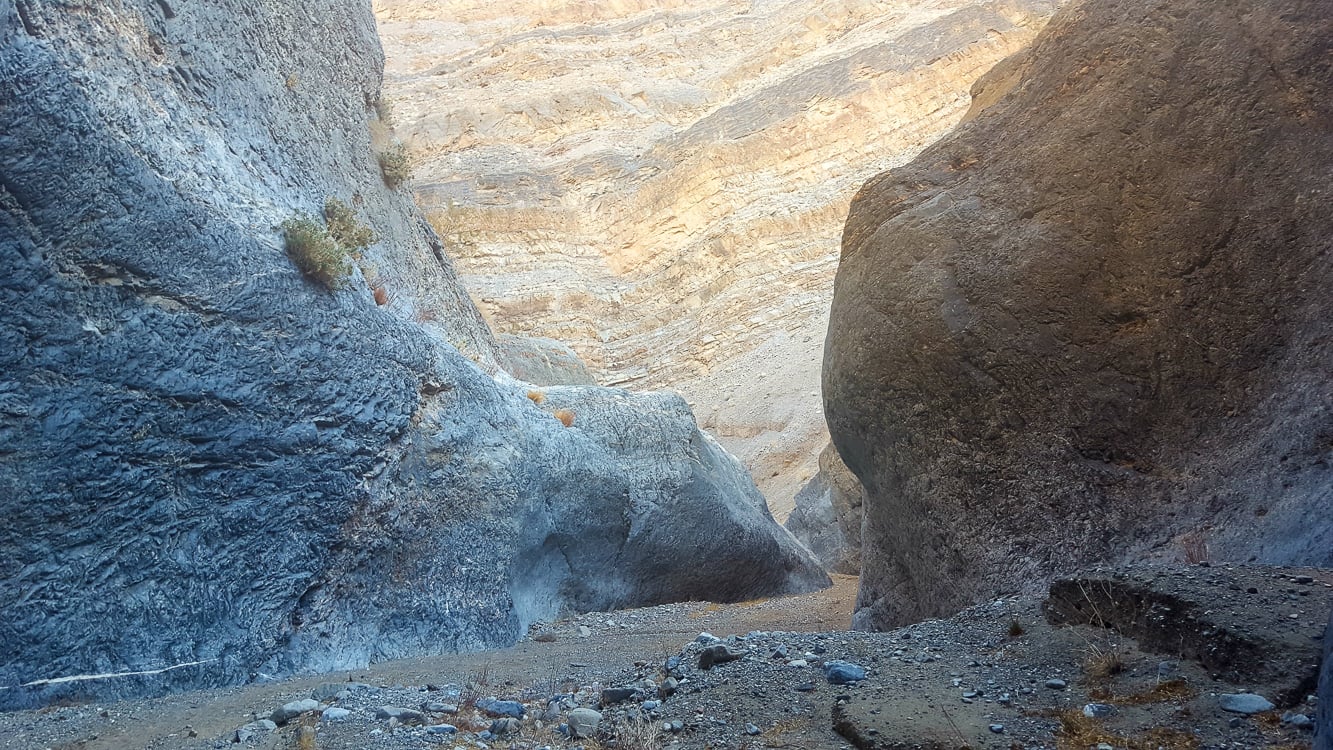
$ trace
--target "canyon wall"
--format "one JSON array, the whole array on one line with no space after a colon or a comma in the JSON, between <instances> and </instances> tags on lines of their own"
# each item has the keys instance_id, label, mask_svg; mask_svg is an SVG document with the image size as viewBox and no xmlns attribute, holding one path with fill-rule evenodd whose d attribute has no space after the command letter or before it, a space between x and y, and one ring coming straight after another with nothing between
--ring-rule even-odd
<instances>
[{"instance_id":1,"label":"canyon wall","mask_svg":"<svg viewBox=\"0 0 1333 750\"><path fill-rule=\"evenodd\" d=\"M484 314L498 331L566 341L590 366L600 383L676 389L694 406L702 424L749 467L779 518L791 510L796 491L817 471L818 454L827 441L819 399L819 363L843 220L852 194L871 175L905 161L957 123L969 106L968 87L994 63L1029 42L1057 4L1051 0L887 0L481 3L457 0L375 0L387 56L386 91L417 163L416 195L457 253L460 275Z\"/></svg>"},{"instance_id":2,"label":"canyon wall","mask_svg":"<svg viewBox=\"0 0 1333 750\"><path fill-rule=\"evenodd\" d=\"M824 362L825 408L833 441L866 490L859 627L884 627L937 615L1008 592L1036 589L1053 574L1091 563L1151 558L1333 566L1333 340L1333 213L1328 210L1329 175L1333 174L1333 56L1333 6L1319 0L1216 2L1209 0L1083 0L1060 10L1029 49L980 80L971 119L909 164L880 174L859 190L846 223Z\"/></svg>"},{"instance_id":3,"label":"canyon wall","mask_svg":"<svg viewBox=\"0 0 1333 750\"><path fill-rule=\"evenodd\" d=\"M235 683L257 675L350 668L378 659L508 645L536 618L681 599L736 600L827 585L815 560L776 524L744 469L703 432L679 396L566 384L537 391L495 372L497 361L523 350L554 376L580 378L557 347L497 342L461 287L443 245L403 189L390 187L376 154L393 148L379 94L382 58L370 5L352 0L301 3L0 0L0 363L0 708ZM287 254L281 224L299 213L316 218L329 198L340 198L375 234L340 288L330 289L302 276Z\"/></svg>"}]
</instances>

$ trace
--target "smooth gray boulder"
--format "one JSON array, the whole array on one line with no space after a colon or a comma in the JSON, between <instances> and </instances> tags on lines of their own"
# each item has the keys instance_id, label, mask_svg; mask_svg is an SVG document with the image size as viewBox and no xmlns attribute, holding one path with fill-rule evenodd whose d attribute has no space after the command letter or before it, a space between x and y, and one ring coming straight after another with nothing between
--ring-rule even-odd
<instances>
[{"instance_id":1,"label":"smooth gray boulder","mask_svg":"<svg viewBox=\"0 0 1333 750\"><path fill-rule=\"evenodd\" d=\"M386 186L374 153L388 145L377 112L382 61L369 3L339 0L280 5L261 13L240 0L188 4L132 0L120 4L0 3L0 346L0 638L0 709L67 697L91 699L231 684L266 675L346 669L394 657L504 646L516 642L531 621L568 612L710 597L740 599L806 590L828 582L816 562L769 516L745 470L700 431L677 396L582 388L535 405L518 384L497 381L495 343L407 192ZM377 235L344 287L331 292L302 277L285 254L278 225L298 212L317 214L329 196L342 199ZM577 413L566 428L553 408ZM379 305L373 284L393 287Z\"/></svg>"},{"instance_id":2,"label":"smooth gray boulder","mask_svg":"<svg viewBox=\"0 0 1333 750\"><path fill-rule=\"evenodd\" d=\"M1275 707L1273 703L1262 696L1250 693L1239 693L1235 694L1219 694L1218 699L1218 705L1224 711L1246 715L1256 714L1271 710Z\"/></svg>"},{"instance_id":3,"label":"smooth gray boulder","mask_svg":"<svg viewBox=\"0 0 1333 750\"><path fill-rule=\"evenodd\" d=\"M601 713L590 708L580 707L570 711L567 717L567 723L572 738L591 738L595 736L598 728L603 717Z\"/></svg>"},{"instance_id":4,"label":"smooth gray boulder","mask_svg":"<svg viewBox=\"0 0 1333 750\"><path fill-rule=\"evenodd\" d=\"M583 361L568 345L552 339L541 337L524 337L505 334L496 336L497 344L497 357L501 366L515 378L537 386L566 385L596 385L596 380Z\"/></svg>"},{"instance_id":5,"label":"smooth gray boulder","mask_svg":"<svg viewBox=\"0 0 1333 750\"><path fill-rule=\"evenodd\" d=\"M1333 473L1325 437L1333 433L1333 251L1333 216L1326 197L1333 168L1333 69L1326 64L1333 5L1325 0L1075 0L1061 8L1028 49L975 89L990 104L909 164L870 179L853 199L845 228L825 350L823 392L831 440L866 489L862 577L854 626L879 629L946 614L1003 593L1040 590L1054 576L1092 564L1133 560L1224 561L1333 566L1333 525L1310 521L1333 517Z\"/></svg>"}]
</instances>

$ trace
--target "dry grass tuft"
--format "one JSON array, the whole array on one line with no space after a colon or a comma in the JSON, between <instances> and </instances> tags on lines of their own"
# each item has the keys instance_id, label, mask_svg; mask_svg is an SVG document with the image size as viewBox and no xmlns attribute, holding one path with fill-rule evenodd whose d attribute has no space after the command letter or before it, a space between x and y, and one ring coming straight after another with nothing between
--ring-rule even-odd
<instances>
[{"instance_id":1,"label":"dry grass tuft","mask_svg":"<svg viewBox=\"0 0 1333 750\"><path fill-rule=\"evenodd\" d=\"M571 427L575 420L575 414L572 410L566 409L557 409L554 413L555 418L559 420L565 427Z\"/></svg>"},{"instance_id":2,"label":"dry grass tuft","mask_svg":"<svg viewBox=\"0 0 1333 750\"><path fill-rule=\"evenodd\" d=\"M295 733L295 746L296 750L317 750L317 744L315 723L317 719L318 714L313 714L303 718Z\"/></svg>"},{"instance_id":3,"label":"dry grass tuft","mask_svg":"<svg viewBox=\"0 0 1333 750\"><path fill-rule=\"evenodd\" d=\"M538 405L542 404L545 399L544 393L536 390L529 390L526 395L534 404Z\"/></svg>"},{"instance_id":4,"label":"dry grass tuft","mask_svg":"<svg viewBox=\"0 0 1333 750\"><path fill-rule=\"evenodd\" d=\"M1125 671L1126 666L1118 649L1113 643L1104 646L1094 643L1087 646L1082 665L1083 671L1090 680L1103 682Z\"/></svg>"},{"instance_id":5,"label":"dry grass tuft","mask_svg":"<svg viewBox=\"0 0 1333 750\"><path fill-rule=\"evenodd\" d=\"M1165 727L1157 727L1132 737L1126 737L1109 732L1099 720L1087 717L1080 709L1070 708L1053 713L1061 724L1055 733L1057 750L1085 750L1103 743L1127 750L1197 750L1200 746L1199 739L1192 734Z\"/></svg>"},{"instance_id":6,"label":"dry grass tuft","mask_svg":"<svg viewBox=\"0 0 1333 750\"><path fill-rule=\"evenodd\" d=\"M1199 531L1192 531L1180 536L1180 542L1185 561L1190 564L1197 564L1209 560L1210 553L1204 534Z\"/></svg>"},{"instance_id":7,"label":"dry grass tuft","mask_svg":"<svg viewBox=\"0 0 1333 750\"><path fill-rule=\"evenodd\" d=\"M1025 634L1025 629L1019 621L1015 619L1009 624L1007 632L1008 636L1012 638L1016 638Z\"/></svg>"},{"instance_id":8,"label":"dry grass tuft","mask_svg":"<svg viewBox=\"0 0 1333 750\"><path fill-rule=\"evenodd\" d=\"M1139 705L1164 702L1178 702L1192 699L1197 693L1184 679L1173 679L1158 683L1152 689L1114 699L1118 703L1124 705Z\"/></svg>"},{"instance_id":9,"label":"dry grass tuft","mask_svg":"<svg viewBox=\"0 0 1333 750\"><path fill-rule=\"evenodd\" d=\"M616 747L620 750L660 750L664 747L663 734L659 723L652 721L621 718L614 726L612 733L616 741Z\"/></svg>"},{"instance_id":10,"label":"dry grass tuft","mask_svg":"<svg viewBox=\"0 0 1333 750\"><path fill-rule=\"evenodd\" d=\"M390 300L389 294L383 284L377 284L371 287L374 300L377 306L385 306Z\"/></svg>"}]
</instances>

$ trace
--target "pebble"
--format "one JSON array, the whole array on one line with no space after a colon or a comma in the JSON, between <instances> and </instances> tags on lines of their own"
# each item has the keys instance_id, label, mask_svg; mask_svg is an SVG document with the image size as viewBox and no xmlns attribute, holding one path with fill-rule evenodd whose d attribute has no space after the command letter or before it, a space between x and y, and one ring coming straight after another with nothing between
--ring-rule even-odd
<instances>
[{"instance_id":1,"label":"pebble","mask_svg":"<svg viewBox=\"0 0 1333 750\"><path fill-rule=\"evenodd\" d=\"M815 686L814 682L808 681L799 684L795 686L795 690L799 692L811 692L815 690Z\"/></svg>"},{"instance_id":2,"label":"pebble","mask_svg":"<svg viewBox=\"0 0 1333 750\"><path fill-rule=\"evenodd\" d=\"M592 709L580 707L570 711L566 719L571 735L575 738L591 738L595 735L602 718L602 714Z\"/></svg>"},{"instance_id":3,"label":"pebble","mask_svg":"<svg viewBox=\"0 0 1333 750\"><path fill-rule=\"evenodd\" d=\"M330 702L339 696L339 694L345 692L346 686L344 683L325 683L316 687L311 694L311 698L323 702Z\"/></svg>"},{"instance_id":4,"label":"pebble","mask_svg":"<svg viewBox=\"0 0 1333 750\"><path fill-rule=\"evenodd\" d=\"M476 707L493 718L506 717L522 719L526 711L525 707L519 702L510 700L497 700L492 697L476 701Z\"/></svg>"},{"instance_id":5,"label":"pebble","mask_svg":"<svg viewBox=\"0 0 1333 750\"><path fill-rule=\"evenodd\" d=\"M700 654L698 664L699 670L709 670L715 665L738 660L744 657L748 652L744 650L734 650L728 646L721 644L707 646Z\"/></svg>"},{"instance_id":6,"label":"pebble","mask_svg":"<svg viewBox=\"0 0 1333 750\"><path fill-rule=\"evenodd\" d=\"M278 725L282 725L295 718L305 713L320 709L320 703L313 699L303 699L296 701L292 701L273 711L270 717L271 721Z\"/></svg>"},{"instance_id":7,"label":"pebble","mask_svg":"<svg viewBox=\"0 0 1333 750\"><path fill-rule=\"evenodd\" d=\"M1115 711L1112 705L1100 703L1088 703L1083 708L1083 714L1089 718L1105 718L1111 715Z\"/></svg>"},{"instance_id":8,"label":"pebble","mask_svg":"<svg viewBox=\"0 0 1333 750\"><path fill-rule=\"evenodd\" d=\"M577 631L579 638L588 638L592 636L592 631L585 625L580 625Z\"/></svg>"},{"instance_id":9,"label":"pebble","mask_svg":"<svg viewBox=\"0 0 1333 750\"><path fill-rule=\"evenodd\" d=\"M1287 712L1283 714L1281 718L1282 723L1300 729L1313 729L1314 723L1310 717L1304 714Z\"/></svg>"},{"instance_id":10,"label":"pebble","mask_svg":"<svg viewBox=\"0 0 1333 750\"><path fill-rule=\"evenodd\" d=\"M807 661L803 659L790 660L792 661L787 662L787 665L791 667L803 668L809 665Z\"/></svg>"},{"instance_id":11,"label":"pebble","mask_svg":"<svg viewBox=\"0 0 1333 750\"><path fill-rule=\"evenodd\" d=\"M1048 679L1044 684L1046 688L1057 690L1066 690L1067 684L1064 680L1056 678Z\"/></svg>"},{"instance_id":12,"label":"pebble","mask_svg":"<svg viewBox=\"0 0 1333 750\"><path fill-rule=\"evenodd\" d=\"M276 730L277 726L273 721L265 719L249 723L237 729L233 736L233 741L239 743L243 743L247 742L258 734L270 732Z\"/></svg>"},{"instance_id":13,"label":"pebble","mask_svg":"<svg viewBox=\"0 0 1333 750\"><path fill-rule=\"evenodd\" d=\"M854 663L839 661L829 661L824 666L825 675L829 683L839 685L860 681L866 679L866 669Z\"/></svg>"},{"instance_id":14,"label":"pebble","mask_svg":"<svg viewBox=\"0 0 1333 750\"><path fill-rule=\"evenodd\" d=\"M331 707L324 710L321 717L321 721L336 721L345 719L352 714L350 710L339 707Z\"/></svg>"},{"instance_id":15,"label":"pebble","mask_svg":"<svg viewBox=\"0 0 1333 750\"><path fill-rule=\"evenodd\" d=\"M747 723L745 726L745 733L751 736L755 736L760 735L761 731L759 727L751 723Z\"/></svg>"},{"instance_id":16,"label":"pebble","mask_svg":"<svg viewBox=\"0 0 1333 750\"><path fill-rule=\"evenodd\" d=\"M1003 724L989 724L989 731L996 734L1000 734L1004 733L1005 728Z\"/></svg>"},{"instance_id":17,"label":"pebble","mask_svg":"<svg viewBox=\"0 0 1333 750\"><path fill-rule=\"evenodd\" d=\"M668 676L662 683L658 689L659 696L663 698L671 697L677 690L680 682L674 677Z\"/></svg>"},{"instance_id":18,"label":"pebble","mask_svg":"<svg viewBox=\"0 0 1333 750\"><path fill-rule=\"evenodd\" d=\"M426 717L422 712L412 709L396 706L381 706L376 713L376 718L382 720L396 720L401 723L406 724L424 724Z\"/></svg>"},{"instance_id":19,"label":"pebble","mask_svg":"<svg viewBox=\"0 0 1333 750\"><path fill-rule=\"evenodd\" d=\"M456 714L460 711L458 705L432 701L424 703L421 708L423 712L436 713Z\"/></svg>"},{"instance_id":20,"label":"pebble","mask_svg":"<svg viewBox=\"0 0 1333 750\"><path fill-rule=\"evenodd\" d=\"M1262 696L1251 693L1240 693L1238 694L1222 694L1218 696L1219 707L1226 711L1246 715L1259 713L1273 709L1274 705Z\"/></svg>"},{"instance_id":21,"label":"pebble","mask_svg":"<svg viewBox=\"0 0 1333 750\"><path fill-rule=\"evenodd\" d=\"M426 727L426 732L432 734L441 734L450 735L455 734L458 730L456 726L449 724L438 724Z\"/></svg>"},{"instance_id":22,"label":"pebble","mask_svg":"<svg viewBox=\"0 0 1333 750\"><path fill-rule=\"evenodd\" d=\"M600 694L600 701L604 706L622 702L634 697L636 689L629 687L604 688Z\"/></svg>"},{"instance_id":23,"label":"pebble","mask_svg":"<svg viewBox=\"0 0 1333 750\"><path fill-rule=\"evenodd\" d=\"M657 700L646 700L641 705L642 710L647 711L654 711L661 707L661 702Z\"/></svg>"}]
</instances>

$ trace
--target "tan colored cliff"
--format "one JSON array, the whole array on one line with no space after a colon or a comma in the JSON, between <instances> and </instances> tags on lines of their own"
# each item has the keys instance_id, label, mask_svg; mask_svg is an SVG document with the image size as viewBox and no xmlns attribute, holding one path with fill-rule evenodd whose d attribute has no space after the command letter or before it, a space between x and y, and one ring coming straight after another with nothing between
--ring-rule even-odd
<instances>
[{"instance_id":1,"label":"tan colored cliff","mask_svg":"<svg viewBox=\"0 0 1333 750\"><path fill-rule=\"evenodd\" d=\"M958 122L968 109L970 85L996 62L1029 42L1053 10L1054 0L988 0L760 2L465 2L461 0L375 0L387 58L386 92L393 101L398 131L416 155L418 200L433 212L473 297L498 332L548 337L569 343L604 384L677 389L694 405L699 421L750 467L779 519L789 513L796 490L814 473L826 436L819 400L819 368L842 226L852 194L870 176L908 160Z\"/></svg>"}]
</instances>

